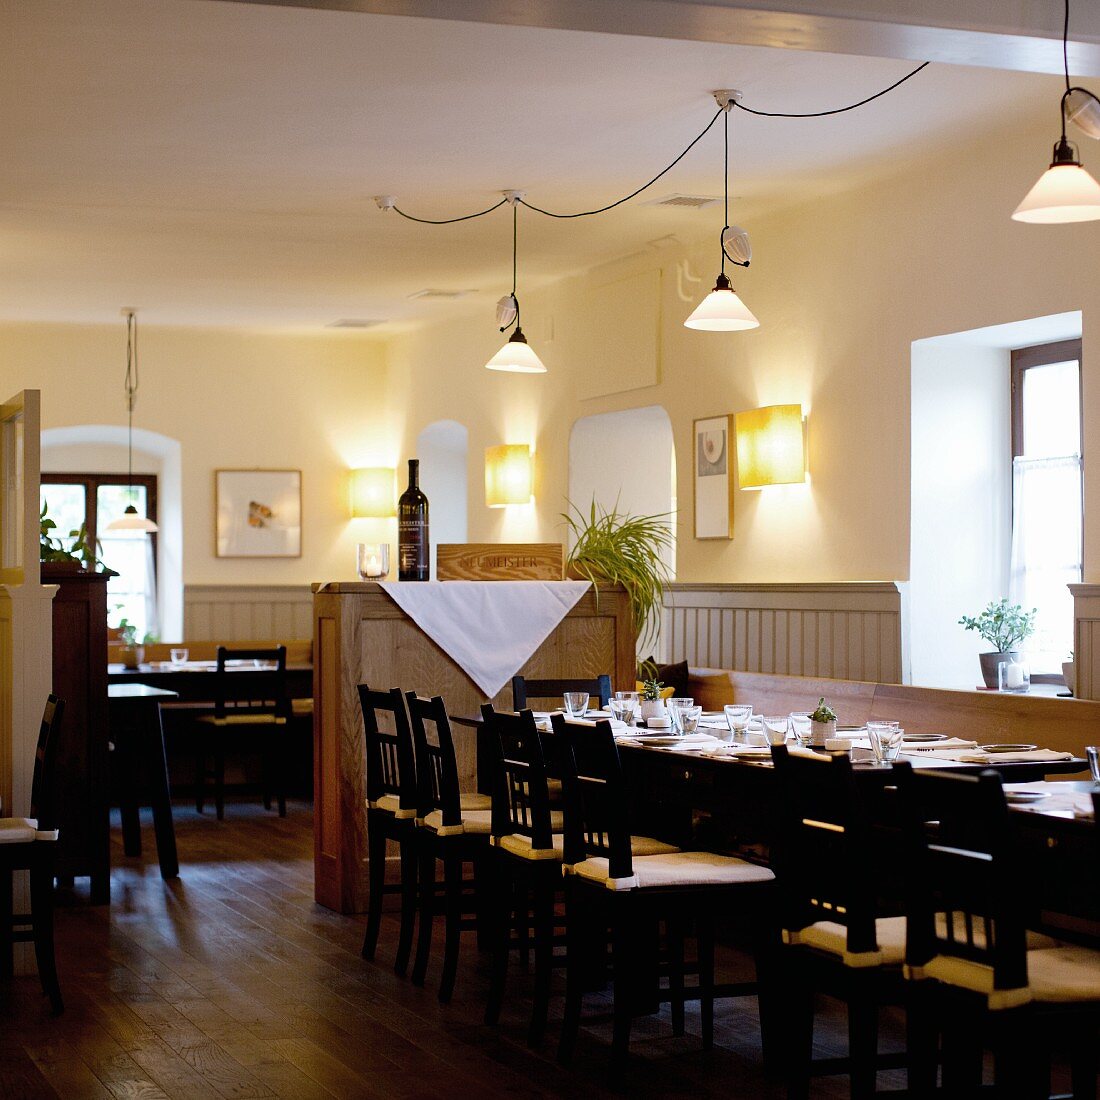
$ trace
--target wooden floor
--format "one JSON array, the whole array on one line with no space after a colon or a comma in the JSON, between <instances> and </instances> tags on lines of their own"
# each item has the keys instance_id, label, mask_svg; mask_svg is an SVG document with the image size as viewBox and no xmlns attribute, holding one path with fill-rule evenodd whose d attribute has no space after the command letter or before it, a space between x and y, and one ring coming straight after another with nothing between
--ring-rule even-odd
<instances>
[{"instance_id":1,"label":"wooden floor","mask_svg":"<svg viewBox=\"0 0 1100 1100\"><path fill-rule=\"evenodd\" d=\"M116 820L112 838L113 900L111 907L90 907L78 889L58 915L59 972L68 1011L54 1021L33 977L0 984L0 1097L287 1097L471 1098L584 1097L620 1094L661 1097L779 1097L783 1092L760 1071L755 1000L721 1001L716 1011L717 1050L705 1054L697 1041L698 1016L689 1014L688 1037L672 1038L667 1015L637 1021L631 1068L617 1081L608 1076L608 1007L590 999L576 1059L568 1071L554 1064L554 1024L545 1049L534 1054L524 1046L529 976L514 978L499 1029L481 1024L488 967L472 945L464 946L455 999L449 1007L437 1004L434 966L423 990L391 973L397 923L385 920L377 963L360 959L363 919L336 915L312 903L312 814L307 804L291 804L285 821L245 802L228 806L224 823L179 802L176 811L182 877L165 885L151 856L152 833L144 820L145 860L124 858ZM818 1028L818 1053L844 1053L843 1017L834 1009ZM847 1079L817 1081L814 1096L845 1096ZM884 1044L896 1043L901 1029L892 1017L884 1027ZM902 1086L900 1074L882 1074L879 1087ZM731 973L739 964L731 955L721 961Z\"/></svg>"}]
</instances>

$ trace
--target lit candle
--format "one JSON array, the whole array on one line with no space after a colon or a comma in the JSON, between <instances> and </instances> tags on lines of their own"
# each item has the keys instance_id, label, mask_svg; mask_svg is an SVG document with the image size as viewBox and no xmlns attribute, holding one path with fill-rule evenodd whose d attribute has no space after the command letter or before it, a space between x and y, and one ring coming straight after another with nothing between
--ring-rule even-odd
<instances>
[{"instance_id":1,"label":"lit candle","mask_svg":"<svg viewBox=\"0 0 1100 1100\"><path fill-rule=\"evenodd\" d=\"M381 575L381 566L380 561L377 555L370 555L367 560L365 567L365 574L369 577L377 577Z\"/></svg>"},{"instance_id":2,"label":"lit candle","mask_svg":"<svg viewBox=\"0 0 1100 1100\"><path fill-rule=\"evenodd\" d=\"M361 579L372 579L377 580L384 579L389 571L389 546L385 544L362 544L357 545L357 571Z\"/></svg>"}]
</instances>

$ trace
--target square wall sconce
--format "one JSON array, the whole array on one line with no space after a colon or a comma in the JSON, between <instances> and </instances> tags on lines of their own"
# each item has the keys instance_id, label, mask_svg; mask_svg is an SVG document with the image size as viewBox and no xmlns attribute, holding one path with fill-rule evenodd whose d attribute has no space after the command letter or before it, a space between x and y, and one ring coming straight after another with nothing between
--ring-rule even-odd
<instances>
[{"instance_id":1,"label":"square wall sconce","mask_svg":"<svg viewBox=\"0 0 1100 1100\"><path fill-rule=\"evenodd\" d=\"M350 505L352 518L388 518L396 515L395 492L395 470L391 468L363 468L350 471Z\"/></svg>"},{"instance_id":2,"label":"square wall sconce","mask_svg":"<svg viewBox=\"0 0 1100 1100\"><path fill-rule=\"evenodd\" d=\"M773 485L804 483L806 473L806 464L802 408L800 403L765 407L738 413L735 418L739 488L744 489L757 489Z\"/></svg>"},{"instance_id":3,"label":"square wall sconce","mask_svg":"<svg viewBox=\"0 0 1100 1100\"><path fill-rule=\"evenodd\" d=\"M530 504L533 499L533 465L530 446L526 444L508 444L486 448L485 461L485 492L486 506L494 508Z\"/></svg>"}]
</instances>

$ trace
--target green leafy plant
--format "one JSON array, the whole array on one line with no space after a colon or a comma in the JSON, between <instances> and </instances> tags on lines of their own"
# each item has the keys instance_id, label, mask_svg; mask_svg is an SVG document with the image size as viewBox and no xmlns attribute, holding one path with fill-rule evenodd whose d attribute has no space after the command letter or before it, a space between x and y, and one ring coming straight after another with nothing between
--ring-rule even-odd
<instances>
[{"instance_id":1,"label":"green leafy plant","mask_svg":"<svg viewBox=\"0 0 1100 1100\"><path fill-rule=\"evenodd\" d=\"M665 685L657 679L648 679L643 681L642 699L649 701L658 701L661 697L661 692Z\"/></svg>"},{"instance_id":2,"label":"green leafy plant","mask_svg":"<svg viewBox=\"0 0 1100 1100\"><path fill-rule=\"evenodd\" d=\"M572 533L574 545L566 564L573 573L592 582L598 601L600 581L620 584L626 589L640 645L656 637L665 582L668 578L667 555L674 539L668 521L671 513L636 517L619 512L617 504L608 512L593 499L587 515L571 502L562 517Z\"/></svg>"},{"instance_id":3,"label":"green leafy plant","mask_svg":"<svg viewBox=\"0 0 1100 1100\"><path fill-rule=\"evenodd\" d=\"M1025 640L1034 632L1037 608L1025 613L1020 604L1009 604L1007 597L996 601L991 601L977 617L962 616L958 622L967 630L977 632L981 638L990 644L995 652L1009 652Z\"/></svg>"},{"instance_id":4,"label":"green leafy plant","mask_svg":"<svg viewBox=\"0 0 1100 1100\"><path fill-rule=\"evenodd\" d=\"M825 702L824 698L820 696L818 706L810 716L812 721L824 723L835 721L837 720L837 715Z\"/></svg>"},{"instance_id":5,"label":"green leafy plant","mask_svg":"<svg viewBox=\"0 0 1100 1100\"><path fill-rule=\"evenodd\" d=\"M103 564L96 555L84 523L78 528L69 531L68 538L72 541L70 546L66 547L62 539L50 533L58 529L55 522L48 514L48 503L44 501L40 513L40 561L50 563L73 563L82 562L86 570L93 571Z\"/></svg>"}]
</instances>

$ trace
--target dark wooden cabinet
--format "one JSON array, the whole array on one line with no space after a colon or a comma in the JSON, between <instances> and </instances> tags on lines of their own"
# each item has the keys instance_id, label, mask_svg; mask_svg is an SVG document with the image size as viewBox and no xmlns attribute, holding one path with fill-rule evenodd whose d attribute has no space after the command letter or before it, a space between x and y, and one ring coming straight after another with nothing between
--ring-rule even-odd
<instances>
[{"instance_id":1,"label":"dark wooden cabinet","mask_svg":"<svg viewBox=\"0 0 1100 1100\"><path fill-rule=\"evenodd\" d=\"M53 691L65 701L58 764L60 787L59 847L56 866L58 878L91 877L91 902L102 905L110 901L108 776L109 772L107 669L107 581L112 574L57 571L44 564L42 582L60 585L53 602Z\"/></svg>"}]
</instances>

